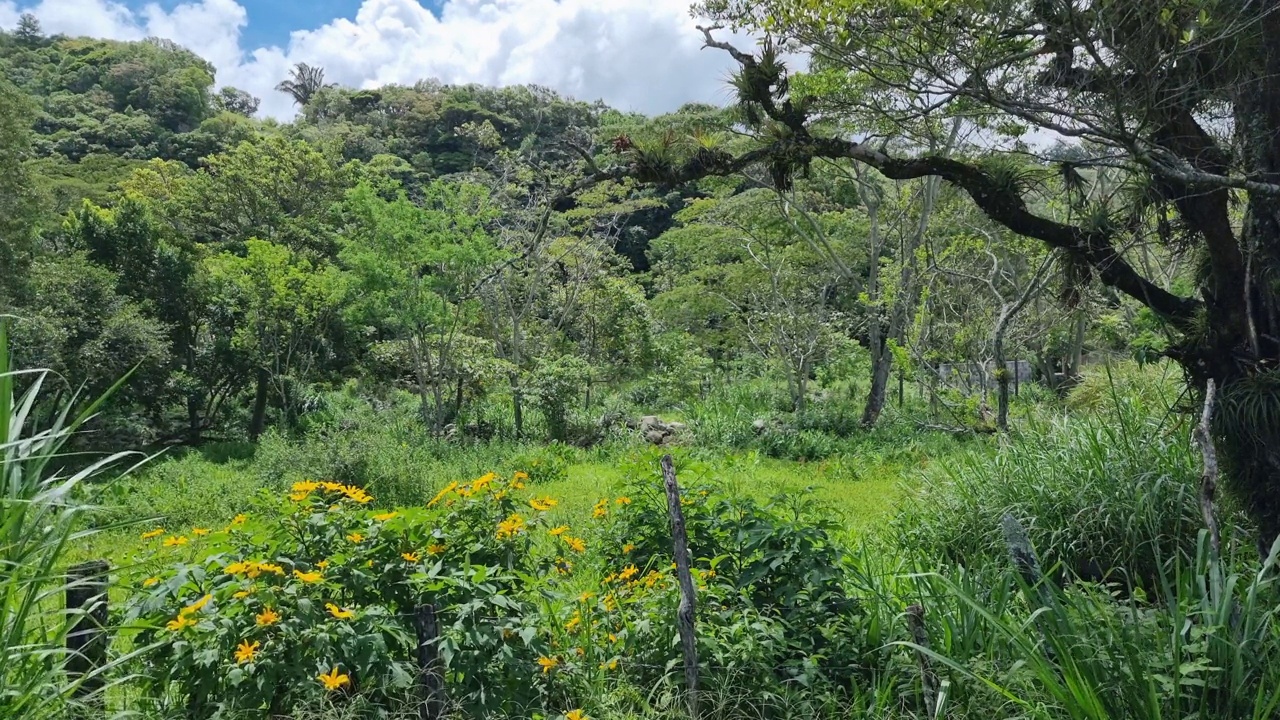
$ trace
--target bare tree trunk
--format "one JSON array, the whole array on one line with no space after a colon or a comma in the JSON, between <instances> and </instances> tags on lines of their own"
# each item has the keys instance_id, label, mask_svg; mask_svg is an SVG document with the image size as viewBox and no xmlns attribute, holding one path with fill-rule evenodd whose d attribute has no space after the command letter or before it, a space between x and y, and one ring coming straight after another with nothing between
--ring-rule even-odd
<instances>
[{"instance_id":1,"label":"bare tree trunk","mask_svg":"<svg viewBox=\"0 0 1280 720\"><path fill-rule=\"evenodd\" d=\"M270 374L266 368L257 369L255 396L249 429L249 442L257 442L264 430L270 382Z\"/></svg>"}]
</instances>

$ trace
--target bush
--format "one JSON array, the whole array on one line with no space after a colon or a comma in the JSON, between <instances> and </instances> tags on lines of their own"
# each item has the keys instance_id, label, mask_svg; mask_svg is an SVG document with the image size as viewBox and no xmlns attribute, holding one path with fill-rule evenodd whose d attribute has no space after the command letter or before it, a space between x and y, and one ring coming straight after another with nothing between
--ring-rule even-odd
<instances>
[{"instance_id":1,"label":"bush","mask_svg":"<svg viewBox=\"0 0 1280 720\"><path fill-rule=\"evenodd\" d=\"M329 701L385 708L412 702L416 642L414 612L424 602L438 607L442 621L441 653L451 681L451 697L474 713L523 707L535 697L539 686L528 682L545 650L527 616L534 609L514 591L526 578L555 573L550 558L530 552L551 500L530 510L518 507L513 492L523 487L520 474L507 483L490 474L466 485L450 484L424 508L380 513L364 507L373 499L360 489L338 483L305 481L294 484L280 518L258 525L241 514L220 532L196 529L180 535L157 529L144 534L156 550L139 564L154 576L134 578L135 593L125 618L138 629L137 643L155 647L136 671L143 696L158 710L180 709L184 717L198 718L280 711ZM500 695L486 690L497 686L508 690Z\"/></svg>"},{"instance_id":2,"label":"bush","mask_svg":"<svg viewBox=\"0 0 1280 720\"><path fill-rule=\"evenodd\" d=\"M701 600L704 615L700 641L713 664L723 669L755 669L757 682L763 681L762 673L774 676L778 683L835 686L849 681L865 647L856 605L845 586L845 550L832 536L837 529L829 513L804 497L779 496L762 505L748 498L725 494L714 485L697 481L702 469L683 461L677 472L684 478L683 507L695 572L709 596ZM600 499L593 514L601 524L606 568L666 569L671 559L671 540L666 499L653 463L640 463L630 468L624 496Z\"/></svg>"}]
</instances>

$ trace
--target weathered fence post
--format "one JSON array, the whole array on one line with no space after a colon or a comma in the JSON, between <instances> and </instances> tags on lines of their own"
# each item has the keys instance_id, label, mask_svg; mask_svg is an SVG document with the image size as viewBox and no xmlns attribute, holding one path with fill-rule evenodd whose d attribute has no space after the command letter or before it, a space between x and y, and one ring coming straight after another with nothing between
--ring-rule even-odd
<instances>
[{"instance_id":1,"label":"weathered fence post","mask_svg":"<svg viewBox=\"0 0 1280 720\"><path fill-rule=\"evenodd\" d=\"M415 609L414 624L417 640L417 660L419 668L417 681L422 697L420 716L421 720L438 720L443 716L444 702L444 680L438 652L439 629L434 604L424 604Z\"/></svg>"},{"instance_id":2,"label":"weathered fence post","mask_svg":"<svg viewBox=\"0 0 1280 720\"><path fill-rule=\"evenodd\" d=\"M907 623L914 642L918 647L916 654L921 675L922 687L928 720L936 720L941 717L938 711L939 681L937 676L933 669L927 652L930 648L930 643L924 621L925 611L921 604L913 604L907 608L906 613Z\"/></svg>"},{"instance_id":3,"label":"weathered fence post","mask_svg":"<svg viewBox=\"0 0 1280 720\"><path fill-rule=\"evenodd\" d=\"M1200 494L1200 504L1202 513L1210 538L1212 557L1216 563L1221 557L1221 536L1214 505L1219 472L1215 446L1211 434L1211 425L1216 395L1216 387L1214 379L1209 379L1206 388L1205 400L1199 425L1193 431L1193 439L1202 452L1203 465Z\"/></svg>"},{"instance_id":4,"label":"weathered fence post","mask_svg":"<svg viewBox=\"0 0 1280 720\"><path fill-rule=\"evenodd\" d=\"M106 628L108 617L108 580L109 564L101 559L72 566L68 570L65 597L67 612L77 619L65 638L68 655L65 668L69 679L73 684L73 698L87 706L101 707L105 704L101 693L105 679L101 673L106 663L109 642Z\"/></svg>"},{"instance_id":5,"label":"weathered fence post","mask_svg":"<svg viewBox=\"0 0 1280 720\"><path fill-rule=\"evenodd\" d=\"M1045 580L1037 555L1023 526L1010 514L1006 513L1002 518L1001 523L1005 540L1016 568L1028 588L1034 588L1037 592L1040 607L1047 608L1057 607L1053 591ZM1053 632L1045 626L1045 614L1038 614L1036 622L1037 626L1045 643L1044 650L1049 660L1054 660L1056 655L1049 642Z\"/></svg>"},{"instance_id":6,"label":"weathered fence post","mask_svg":"<svg viewBox=\"0 0 1280 720\"><path fill-rule=\"evenodd\" d=\"M684 659L684 668L690 717L696 720L698 716L697 707L698 668L695 628L695 592L691 572L687 533L672 456L668 453L660 460L667 498L672 530L676 568L681 594L677 618Z\"/></svg>"}]
</instances>

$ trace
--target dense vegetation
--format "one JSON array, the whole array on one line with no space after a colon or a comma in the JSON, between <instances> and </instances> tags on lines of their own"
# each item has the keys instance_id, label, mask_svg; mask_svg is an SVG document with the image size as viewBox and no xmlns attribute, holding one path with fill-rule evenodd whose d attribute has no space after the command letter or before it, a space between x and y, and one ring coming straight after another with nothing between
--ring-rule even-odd
<instances>
[{"instance_id":1,"label":"dense vegetation","mask_svg":"<svg viewBox=\"0 0 1280 720\"><path fill-rule=\"evenodd\" d=\"M355 90L325 83L323 68L299 65L278 85L301 109L292 123L255 119L258 98L216 83L214 67L170 41L120 42L44 35L33 16L0 35L0 586L0 717L56 717L105 709L147 717L419 717L422 606L437 612L446 712L462 717L684 717L689 712L675 623L679 598L659 457L671 452L682 487L698 596L699 713L708 717L1270 718L1280 709L1280 649L1268 441L1279 430L1272 380L1271 189L1265 103L1224 88L1280 57L1265 41L1224 42L1275 23L1277 13L1207 4L972 4L977 23L954 22L949 2L707 2L698 12L774 38L749 55L705 32L708 45L741 64L734 107L694 105L654 118L562 97L545 88L419 84ZM66 635L82 615L60 607L70 562L110 558L109 662L94 676L67 672ZM1222 388L1213 428L1232 493L1215 501L1201 486L1202 455L1189 441L1209 379ZM1009 556L1022 532L1039 555L1043 582ZM1023 143L1028 126L1058 131L1052 148ZM806 72L788 73L779 50L809 53ZM1236 102L1236 135L1208 121ZM1238 235L1257 257L1239 269L1230 260ZM974 67L991 82L948 85ZM1214 154L1230 139L1244 149L1230 162ZM1187 54L1228 57L1209 72ZM1206 531L1206 505L1223 531Z\"/></svg>"}]
</instances>

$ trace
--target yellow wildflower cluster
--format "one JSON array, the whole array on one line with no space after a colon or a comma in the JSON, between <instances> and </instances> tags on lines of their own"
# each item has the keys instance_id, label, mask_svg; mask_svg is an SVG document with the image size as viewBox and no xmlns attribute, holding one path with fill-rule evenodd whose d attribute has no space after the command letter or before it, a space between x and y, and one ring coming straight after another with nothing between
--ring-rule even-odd
<instances>
[{"instance_id":1,"label":"yellow wildflower cluster","mask_svg":"<svg viewBox=\"0 0 1280 720\"><path fill-rule=\"evenodd\" d=\"M280 615L268 606L255 616L256 625L265 627L277 623L280 619Z\"/></svg>"},{"instance_id":2,"label":"yellow wildflower cluster","mask_svg":"<svg viewBox=\"0 0 1280 720\"><path fill-rule=\"evenodd\" d=\"M609 502L607 498L601 498L596 504L593 509L593 518L598 519L605 518L608 514L608 504Z\"/></svg>"},{"instance_id":3,"label":"yellow wildflower cluster","mask_svg":"<svg viewBox=\"0 0 1280 720\"><path fill-rule=\"evenodd\" d=\"M163 541L163 545L166 547L178 547L186 545L188 542L188 538L184 536L170 536Z\"/></svg>"},{"instance_id":4,"label":"yellow wildflower cluster","mask_svg":"<svg viewBox=\"0 0 1280 720\"><path fill-rule=\"evenodd\" d=\"M338 493L359 504L367 504L374 499L361 488L351 485L345 485L334 482L319 482L307 480L294 483L288 498L296 502L304 501L314 492L321 489L331 493Z\"/></svg>"},{"instance_id":5,"label":"yellow wildflower cluster","mask_svg":"<svg viewBox=\"0 0 1280 720\"><path fill-rule=\"evenodd\" d=\"M322 573L316 571L304 572L294 569L294 576L304 583L315 583L320 582L323 578Z\"/></svg>"},{"instance_id":6,"label":"yellow wildflower cluster","mask_svg":"<svg viewBox=\"0 0 1280 720\"><path fill-rule=\"evenodd\" d=\"M271 573L282 576L285 575L284 569L279 565L267 562L247 561L238 561L225 566L223 570L227 575L235 575L242 574L252 579L257 577L264 573Z\"/></svg>"},{"instance_id":7,"label":"yellow wildflower cluster","mask_svg":"<svg viewBox=\"0 0 1280 720\"><path fill-rule=\"evenodd\" d=\"M549 529L548 531L550 535L558 537L569 531L570 528L566 525L562 525L554 528Z\"/></svg>"},{"instance_id":8,"label":"yellow wildflower cluster","mask_svg":"<svg viewBox=\"0 0 1280 720\"><path fill-rule=\"evenodd\" d=\"M555 657L544 656L539 658L537 662L541 667L544 674L548 674L553 669L557 667L561 662Z\"/></svg>"},{"instance_id":9,"label":"yellow wildflower cluster","mask_svg":"<svg viewBox=\"0 0 1280 720\"><path fill-rule=\"evenodd\" d=\"M140 537L143 540L148 540L153 539L162 535L167 531L163 528L156 528L150 531L142 533Z\"/></svg>"},{"instance_id":10,"label":"yellow wildflower cluster","mask_svg":"<svg viewBox=\"0 0 1280 720\"><path fill-rule=\"evenodd\" d=\"M585 552L586 548L585 542L582 538L565 535L562 539L569 548L575 552L580 553Z\"/></svg>"},{"instance_id":11,"label":"yellow wildflower cluster","mask_svg":"<svg viewBox=\"0 0 1280 720\"><path fill-rule=\"evenodd\" d=\"M497 539L501 540L513 537L524 530L525 524L524 518L515 512L499 524L496 535Z\"/></svg>"}]
</instances>

